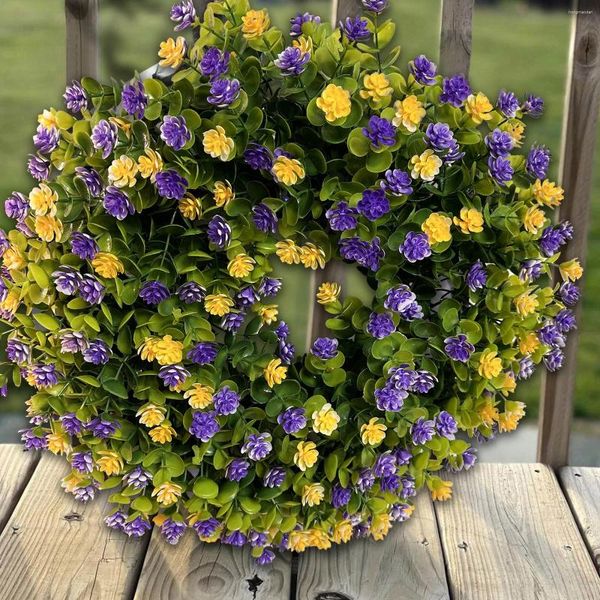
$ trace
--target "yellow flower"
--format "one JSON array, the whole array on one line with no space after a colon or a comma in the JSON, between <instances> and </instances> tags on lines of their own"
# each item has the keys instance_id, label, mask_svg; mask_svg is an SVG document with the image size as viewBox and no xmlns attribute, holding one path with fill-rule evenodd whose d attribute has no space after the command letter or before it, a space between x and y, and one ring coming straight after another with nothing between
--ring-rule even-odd
<instances>
[{"instance_id":1,"label":"yellow flower","mask_svg":"<svg viewBox=\"0 0 600 600\"><path fill-rule=\"evenodd\" d=\"M559 267L560 274L564 281L576 281L582 277L584 271L580 264L578 259L573 259L569 261L562 263Z\"/></svg>"},{"instance_id":2,"label":"yellow flower","mask_svg":"<svg viewBox=\"0 0 600 600\"><path fill-rule=\"evenodd\" d=\"M546 218L545 214L538 206L533 206L528 209L523 220L524 226L526 231L532 234L537 234L540 229L544 226Z\"/></svg>"},{"instance_id":3,"label":"yellow flower","mask_svg":"<svg viewBox=\"0 0 600 600\"><path fill-rule=\"evenodd\" d=\"M161 339L157 340L153 347L154 354L157 361L162 366L175 364L181 362L183 357L183 343L178 341L173 340L172 335L166 335Z\"/></svg>"},{"instance_id":4,"label":"yellow flower","mask_svg":"<svg viewBox=\"0 0 600 600\"><path fill-rule=\"evenodd\" d=\"M314 270L318 268L324 269L325 265L325 253L323 249L311 243L308 243L299 248L300 260L304 267Z\"/></svg>"},{"instance_id":5,"label":"yellow flower","mask_svg":"<svg viewBox=\"0 0 600 600\"><path fill-rule=\"evenodd\" d=\"M180 485L170 482L164 482L153 490L152 497L156 497L158 503L164 506L169 506L177 502L182 493L182 488Z\"/></svg>"},{"instance_id":6,"label":"yellow flower","mask_svg":"<svg viewBox=\"0 0 600 600\"><path fill-rule=\"evenodd\" d=\"M445 480L437 479L433 484L431 491L431 496L434 501L444 501L449 500L452 496L452 490L453 482Z\"/></svg>"},{"instance_id":7,"label":"yellow flower","mask_svg":"<svg viewBox=\"0 0 600 600\"><path fill-rule=\"evenodd\" d=\"M211 129L204 132L203 137L203 144L204 152L211 156L213 158L218 158L222 161L226 161L235 148L235 143L233 139L227 136L225 130L222 126L218 125L215 129Z\"/></svg>"},{"instance_id":8,"label":"yellow flower","mask_svg":"<svg viewBox=\"0 0 600 600\"><path fill-rule=\"evenodd\" d=\"M254 259L244 253L240 253L231 260L228 264L228 271L231 276L240 279L248 276L254 270L254 266L256 263Z\"/></svg>"},{"instance_id":9,"label":"yellow flower","mask_svg":"<svg viewBox=\"0 0 600 600\"><path fill-rule=\"evenodd\" d=\"M55 239L58 240L62 236L63 230L63 225L61 221L55 217L50 215L39 215L35 217L35 231L39 238L49 243Z\"/></svg>"},{"instance_id":10,"label":"yellow flower","mask_svg":"<svg viewBox=\"0 0 600 600\"><path fill-rule=\"evenodd\" d=\"M158 55L161 59L159 63L160 67L168 67L176 69L182 64L185 56L186 48L186 42L184 37L180 36L177 39L169 38L161 43Z\"/></svg>"},{"instance_id":11,"label":"yellow flower","mask_svg":"<svg viewBox=\"0 0 600 600\"><path fill-rule=\"evenodd\" d=\"M249 10L242 18L242 30L243 36L247 39L254 39L262 36L268 29L270 25L270 18L266 9L260 10Z\"/></svg>"},{"instance_id":12,"label":"yellow flower","mask_svg":"<svg viewBox=\"0 0 600 600\"><path fill-rule=\"evenodd\" d=\"M214 199L216 206L221 207L225 206L231 201L235 198L235 194L229 182L216 181L214 185Z\"/></svg>"},{"instance_id":13,"label":"yellow flower","mask_svg":"<svg viewBox=\"0 0 600 600\"><path fill-rule=\"evenodd\" d=\"M452 238L450 228L452 221L449 217L441 213L432 213L423 223L421 227L422 231L427 235L430 243L433 244L450 241Z\"/></svg>"},{"instance_id":14,"label":"yellow flower","mask_svg":"<svg viewBox=\"0 0 600 600\"><path fill-rule=\"evenodd\" d=\"M70 474L64 477L61 482L61 487L63 487L67 493L72 493L78 487L80 486L82 482L86 479L86 475L82 473L73 470Z\"/></svg>"},{"instance_id":15,"label":"yellow flower","mask_svg":"<svg viewBox=\"0 0 600 600\"><path fill-rule=\"evenodd\" d=\"M278 316L278 305L255 305L258 313L262 320L263 324L269 325L276 321Z\"/></svg>"},{"instance_id":16,"label":"yellow flower","mask_svg":"<svg viewBox=\"0 0 600 600\"><path fill-rule=\"evenodd\" d=\"M142 359L151 362L156 358L155 348L159 340L157 338L149 337L144 340L144 341L138 350L138 353Z\"/></svg>"},{"instance_id":17,"label":"yellow flower","mask_svg":"<svg viewBox=\"0 0 600 600\"><path fill-rule=\"evenodd\" d=\"M294 241L290 239L287 239L276 243L276 254L280 260L282 262L286 264L300 264L300 248L296 245Z\"/></svg>"},{"instance_id":18,"label":"yellow flower","mask_svg":"<svg viewBox=\"0 0 600 600\"><path fill-rule=\"evenodd\" d=\"M427 149L420 155L416 155L411 158L410 163L412 165L411 176L415 179L421 178L424 181L429 182L434 180L435 176L439 174L442 164L442 160L436 155L432 149Z\"/></svg>"},{"instance_id":19,"label":"yellow flower","mask_svg":"<svg viewBox=\"0 0 600 600\"><path fill-rule=\"evenodd\" d=\"M324 498L324 488L320 483L310 484L304 485L302 493L302 505L306 506L307 505L311 507L314 506L318 506Z\"/></svg>"},{"instance_id":20,"label":"yellow flower","mask_svg":"<svg viewBox=\"0 0 600 600\"><path fill-rule=\"evenodd\" d=\"M337 301L339 296L341 292L341 288L340 284L336 283L324 282L319 287L316 295L317 301L320 304L326 305Z\"/></svg>"},{"instance_id":21,"label":"yellow flower","mask_svg":"<svg viewBox=\"0 0 600 600\"><path fill-rule=\"evenodd\" d=\"M107 252L98 252L92 261L92 265L95 271L102 277L109 279L114 279L120 274L124 273L124 265L115 255Z\"/></svg>"},{"instance_id":22,"label":"yellow flower","mask_svg":"<svg viewBox=\"0 0 600 600\"><path fill-rule=\"evenodd\" d=\"M330 403L326 403L320 410L313 412L312 416L313 424L313 430L317 433L321 433L327 436L329 436L337 429L340 418L337 412L335 411Z\"/></svg>"},{"instance_id":23,"label":"yellow flower","mask_svg":"<svg viewBox=\"0 0 600 600\"><path fill-rule=\"evenodd\" d=\"M4 313L8 313L14 315L17 311L20 305L20 299L18 294L12 289L7 295L5 299L0 303L0 311Z\"/></svg>"},{"instance_id":24,"label":"yellow flower","mask_svg":"<svg viewBox=\"0 0 600 600\"><path fill-rule=\"evenodd\" d=\"M201 214L201 204L199 200L190 194L188 192L178 203L178 208L183 217L193 220L198 219Z\"/></svg>"},{"instance_id":25,"label":"yellow flower","mask_svg":"<svg viewBox=\"0 0 600 600\"><path fill-rule=\"evenodd\" d=\"M70 450L70 446L68 438L64 433L52 433L47 436L47 446L49 451L55 454L66 454Z\"/></svg>"},{"instance_id":26,"label":"yellow flower","mask_svg":"<svg viewBox=\"0 0 600 600\"><path fill-rule=\"evenodd\" d=\"M150 404L144 407L140 408L136 414L141 424L149 427L153 427L161 424L165 418L165 408Z\"/></svg>"},{"instance_id":27,"label":"yellow flower","mask_svg":"<svg viewBox=\"0 0 600 600\"><path fill-rule=\"evenodd\" d=\"M205 308L210 315L222 317L230 312L234 304L233 300L225 294L220 293L218 294L212 294L205 297Z\"/></svg>"},{"instance_id":28,"label":"yellow flower","mask_svg":"<svg viewBox=\"0 0 600 600\"><path fill-rule=\"evenodd\" d=\"M540 341L536 334L530 331L525 337L520 340L519 344L519 348L520 352L524 355L531 354L537 350L540 345Z\"/></svg>"},{"instance_id":29,"label":"yellow flower","mask_svg":"<svg viewBox=\"0 0 600 600\"><path fill-rule=\"evenodd\" d=\"M271 360L267 365L264 370L264 376L268 386L272 388L276 385L280 384L284 380L286 379L287 373L287 367L282 365L281 359L277 358Z\"/></svg>"},{"instance_id":30,"label":"yellow flower","mask_svg":"<svg viewBox=\"0 0 600 600\"><path fill-rule=\"evenodd\" d=\"M326 550L331 548L331 542L327 534L323 530L312 528L314 529L307 530L306 532L308 540L307 543L309 547L314 547L320 550Z\"/></svg>"},{"instance_id":31,"label":"yellow flower","mask_svg":"<svg viewBox=\"0 0 600 600\"><path fill-rule=\"evenodd\" d=\"M162 158L159 153L150 148L145 148L145 154L139 157L137 165L139 172L144 179L150 179L153 183L156 176L163 168L163 163Z\"/></svg>"},{"instance_id":32,"label":"yellow flower","mask_svg":"<svg viewBox=\"0 0 600 600\"><path fill-rule=\"evenodd\" d=\"M191 408L196 409L202 409L206 408L212 404L214 390L212 387L198 383L196 383L189 390L184 393L184 398L186 398Z\"/></svg>"},{"instance_id":33,"label":"yellow flower","mask_svg":"<svg viewBox=\"0 0 600 600\"><path fill-rule=\"evenodd\" d=\"M534 184L532 189L535 199L542 204L551 207L555 207L559 206L564 198L564 192L563 188L548 180L547 179L542 182L540 179L537 179Z\"/></svg>"},{"instance_id":34,"label":"yellow flower","mask_svg":"<svg viewBox=\"0 0 600 600\"><path fill-rule=\"evenodd\" d=\"M505 412L500 414L498 420L499 431L502 433L506 432L513 431L517 428L519 422L525 414L525 404L518 401L513 401L511 402L506 402L505 408Z\"/></svg>"},{"instance_id":35,"label":"yellow flower","mask_svg":"<svg viewBox=\"0 0 600 600\"><path fill-rule=\"evenodd\" d=\"M291 186L303 180L305 176L305 170L302 164L299 160L290 158L283 155L276 158L273 164L272 173L278 183L281 183L287 186Z\"/></svg>"},{"instance_id":36,"label":"yellow flower","mask_svg":"<svg viewBox=\"0 0 600 600\"><path fill-rule=\"evenodd\" d=\"M347 543L352 538L353 532L353 528L351 523L348 519L344 519L344 520L337 522L334 527L332 537L333 541L337 544L343 543Z\"/></svg>"},{"instance_id":37,"label":"yellow flower","mask_svg":"<svg viewBox=\"0 0 600 600\"><path fill-rule=\"evenodd\" d=\"M361 427L361 440L364 445L376 445L383 441L386 435L385 433L387 428L383 423L379 423L377 418L374 417L370 419L368 424L363 424Z\"/></svg>"},{"instance_id":38,"label":"yellow flower","mask_svg":"<svg viewBox=\"0 0 600 600\"><path fill-rule=\"evenodd\" d=\"M487 379L492 379L498 376L502 370L502 360L497 356L497 352L491 349L487 349L482 352L479 363L478 372L481 376Z\"/></svg>"},{"instance_id":39,"label":"yellow flower","mask_svg":"<svg viewBox=\"0 0 600 600\"><path fill-rule=\"evenodd\" d=\"M392 524L390 515L386 513L382 513L374 516L371 525L370 531L371 535L375 541L380 541L384 539L390 531Z\"/></svg>"},{"instance_id":40,"label":"yellow flower","mask_svg":"<svg viewBox=\"0 0 600 600\"><path fill-rule=\"evenodd\" d=\"M294 552L304 552L309 546L309 537L308 532L300 530L294 530L289 534L288 545L288 549Z\"/></svg>"},{"instance_id":41,"label":"yellow flower","mask_svg":"<svg viewBox=\"0 0 600 600\"><path fill-rule=\"evenodd\" d=\"M58 195L57 192L51 190L45 183L41 183L38 187L34 187L29 194L29 207L38 215L44 215L48 213L52 215L56 214L56 203L58 199Z\"/></svg>"},{"instance_id":42,"label":"yellow flower","mask_svg":"<svg viewBox=\"0 0 600 600\"><path fill-rule=\"evenodd\" d=\"M522 145L522 141L525 129L525 125L520 121L516 119L512 119L500 126L501 130L505 131L512 137L515 147L519 147Z\"/></svg>"},{"instance_id":43,"label":"yellow flower","mask_svg":"<svg viewBox=\"0 0 600 600\"><path fill-rule=\"evenodd\" d=\"M127 138L131 138L131 133L132 123L128 121L121 118L115 117L109 117L109 122L113 123L120 129L124 132Z\"/></svg>"},{"instance_id":44,"label":"yellow flower","mask_svg":"<svg viewBox=\"0 0 600 600\"><path fill-rule=\"evenodd\" d=\"M502 383L500 390L503 395L507 396L512 393L516 390L516 381L514 375L511 373L505 373L504 380Z\"/></svg>"},{"instance_id":45,"label":"yellow flower","mask_svg":"<svg viewBox=\"0 0 600 600\"><path fill-rule=\"evenodd\" d=\"M168 424L164 423L156 427L155 427L148 432L153 442L160 444L170 443L175 436L176 438L176 432L174 428Z\"/></svg>"},{"instance_id":46,"label":"yellow flower","mask_svg":"<svg viewBox=\"0 0 600 600\"><path fill-rule=\"evenodd\" d=\"M27 264L25 259L20 249L17 246L11 245L4 253L2 257L3 261L3 265L9 270L20 270L24 268Z\"/></svg>"},{"instance_id":47,"label":"yellow flower","mask_svg":"<svg viewBox=\"0 0 600 600\"><path fill-rule=\"evenodd\" d=\"M292 46L300 49L302 55L313 52L313 42L312 38L303 35L298 38L292 41Z\"/></svg>"},{"instance_id":48,"label":"yellow flower","mask_svg":"<svg viewBox=\"0 0 600 600\"><path fill-rule=\"evenodd\" d=\"M102 472L109 476L120 474L123 468L123 459L118 453L113 451L104 450L97 453L101 456L96 462L98 469Z\"/></svg>"},{"instance_id":49,"label":"yellow flower","mask_svg":"<svg viewBox=\"0 0 600 600\"><path fill-rule=\"evenodd\" d=\"M493 404L491 400L489 400L478 410L478 414L481 419L483 424L489 427L491 427L495 421L497 421L499 417L499 413L497 408Z\"/></svg>"},{"instance_id":50,"label":"yellow flower","mask_svg":"<svg viewBox=\"0 0 600 600\"><path fill-rule=\"evenodd\" d=\"M388 79L384 74L377 72L370 74L366 74L364 78L364 88L360 93L361 98L366 99L372 99L375 104L380 104L390 97L393 91Z\"/></svg>"},{"instance_id":51,"label":"yellow flower","mask_svg":"<svg viewBox=\"0 0 600 600\"><path fill-rule=\"evenodd\" d=\"M518 296L514 299L514 303L518 313L521 317L525 317L530 314L535 312L539 305L538 300L536 296L527 292L525 292Z\"/></svg>"},{"instance_id":52,"label":"yellow flower","mask_svg":"<svg viewBox=\"0 0 600 600\"><path fill-rule=\"evenodd\" d=\"M119 188L136 186L136 176L138 172L138 165L133 159L125 155L123 155L118 158L113 160L108 170L108 178L110 183Z\"/></svg>"},{"instance_id":53,"label":"yellow flower","mask_svg":"<svg viewBox=\"0 0 600 600\"><path fill-rule=\"evenodd\" d=\"M424 117L426 113L422 103L417 98L415 95L410 95L401 101L399 100L395 102L394 107L396 111L396 115L392 121L395 127L403 126L410 132L415 132L418 126Z\"/></svg>"},{"instance_id":54,"label":"yellow flower","mask_svg":"<svg viewBox=\"0 0 600 600\"><path fill-rule=\"evenodd\" d=\"M454 216L454 224L460 228L463 234L475 233L479 233L483 231L483 216L481 212L474 208L462 208L460 212L460 218Z\"/></svg>"},{"instance_id":55,"label":"yellow flower","mask_svg":"<svg viewBox=\"0 0 600 600\"><path fill-rule=\"evenodd\" d=\"M56 116L56 111L53 109L48 110L44 109L42 113L38 115L37 119L38 123L46 129L57 128L58 126Z\"/></svg>"},{"instance_id":56,"label":"yellow flower","mask_svg":"<svg viewBox=\"0 0 600 600\"><path fill-rule=\"evenodd\" d=\"M475 124L480 124L484 121L490 120L492 117L491 113L493 110L493 106L487 97L481 92L476 95L469 95L465 103L465 110Z\"/></svg>"},{"instance_id":57,"label":"yellow flower","mask_svg":"<svg viewBox=\"0 0 600 600\"><path fill-rule=\"evenodd\" d=\"M294 462L301 471L305 471L313 466L317 462L319 454L314 442L310 441L302 441L298 443L296 452L294 456Z\"/></svg>"},{"instance_id":58,"label":"yellow flower","mask_svg":"<svg viewBox=\"0 0 600 600\"><path fill-rule=\"evenodd\" d=\"M351 102L351 96L349 92L340 86L333 84L329 84L315 103L319 109L325 113L326 120L331 123L341 118L347 117L351 112L352 107Z\"/></svg>"}]
</instances>

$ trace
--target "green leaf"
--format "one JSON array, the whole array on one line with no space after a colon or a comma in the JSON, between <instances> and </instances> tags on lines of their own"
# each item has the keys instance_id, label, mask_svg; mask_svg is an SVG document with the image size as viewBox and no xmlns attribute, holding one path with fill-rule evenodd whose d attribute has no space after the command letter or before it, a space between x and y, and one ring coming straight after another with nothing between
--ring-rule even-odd
<instances>
[{"instance_id":1,"label":"green leaf","mask_svg":"<svg viewBox=\"0 0 600 600\"><path fill-rule=\"evenodd\" d=\"M132 501L131 506L134 510L141 512L145 514L150 513L153 509L153 502L148 498L144 496L141 496Z\"/></svg>"},{"instance_id":2,"label":"green leaf","mask_svg":"<svg viewBox=\"0 0 600 600\"><path fill-rule=\"evenodd\" d=\"M393 158L392 154L388 149L380 153L369 153L366 164L368 170L373 173L380 173L386 171L390 166L392 162Z\"/></svg>"},{"instance_id":3,"label":"green leaf","mask_svg":"<svg viewBox=\"0 0 600 600\"><path fill-rule=\"evenodd\" d=\"M210 479L204 478L198 478L194 483L193 487L193 491L194 495L200 498L207 499L212 499L217 497L219 493L219 487L216 482Z\"/></svg>"},{"instance_id":4,"label":"green leaf","mask_svg":"<svg viewBox=\"0 0 600 600\"><path fill-rule=\"evenodd\" d=\"M59 321L50 315L46 313L34 313L33 317L41 326L50 331L56 331L60 329L60 325Z\"/></svg>"},{"instance_id":5,"label":"green leaf","mask_svg":"<svg viewBox=\"0 0 600 600\"><path fill-rule=\"evenodd\" d=\"M50 279L44 269L35 263L31 263L27 266L29 271L40 288L44 289L48 289L51 283Z\"/></svg>"},{"instance_id":6,"label":"green leaf","mask_svg":"<svg viewBox=\"0 0 600 600\"><path fill-rule=\"evenodd\" d=\"M115 379L109 379L102 382L102 386L105 390L118 397L122 399L129 399L129 394L127 389L123 383Z\"/></svg>"}]
</instances>

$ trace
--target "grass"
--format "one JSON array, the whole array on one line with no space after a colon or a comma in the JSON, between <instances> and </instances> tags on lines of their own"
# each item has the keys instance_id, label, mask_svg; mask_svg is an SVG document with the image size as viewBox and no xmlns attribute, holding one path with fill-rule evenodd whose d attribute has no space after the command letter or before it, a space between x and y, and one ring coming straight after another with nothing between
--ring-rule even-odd
<instances>
[{"instance_id":1,"label":"grass","mask_svg":"<svg viewBox=\"0 0 600 600\"><path fill-rule=\"evenodd\" d=\"M544 96L546 103L546 116L528 127L529 141L539 140L551 149L555 158L553 175L557 174L566 75L570 19L566 11L547 12L531 9L518 0L506 1L494 7L477 6L474 17L471 82L494 99L502 86L521 94L532 92ZM0 199L15 189L26 191L31 185L24 168L37 113L45 106L59 103L64 81L64 33L63 0L3 0L0 4L0 62L3 74L0 99ZM167 13L172 0L103 0L101 10L101 39L104 77L128 78L134 69L142 70L155 62L158 42L170 33ZM600 353L600 265L593 258L600 256L600 161L597 155L594 184L583 319L581 323L575 403L577 416L600 418L600 398L596 396L596 384L600 379L600 363L595 359ZM393 16L398 24L398 39L403 45L403 63L421 52L437 59L438 52L440 0L393 1ZM287 288L281 302L283 315L296 331L303 331L306 321L308 277L298 270L286 276ZM275 1L268 4L274 22L284 28L295 3ZM532 416L537 412L539 383L536 379L521 388L521 397L528 401ZM330 4L324 0L310 0L297 5L298 9L328 16ZM357 275L351 275L348 286L360 292L361 283Z\"/></svg>"}]
</instances>

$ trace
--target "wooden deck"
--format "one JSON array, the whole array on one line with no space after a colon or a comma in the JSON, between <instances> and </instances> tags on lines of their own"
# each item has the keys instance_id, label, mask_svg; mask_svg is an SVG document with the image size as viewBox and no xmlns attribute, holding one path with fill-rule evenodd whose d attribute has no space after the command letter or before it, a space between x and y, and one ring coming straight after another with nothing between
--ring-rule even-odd
<instances>
[{"instance_id":1,"label":"wooden deck","mask_svg":"<svg viewBox=\"0 0 600 600\"><path fill-rule=\"evenodd\" d=\"M102 525L106 507L105 495L85 506L75 501L59 487L59 479L65 472L64 462L56 457L22 452L19 446L3 445L0 450L0 599L7 600L83 599L190 600L417 600L466 599L521 600L536 599L577 600L600 599L600 469L568 467L556 474L541 464L482 464L468 474L455 476L455 499L449 503L433 504L425 493L418 496L416 513L408 523L398 525L383 543L360 540L327 552L311 551L297 557L278 558L271 567L257 568L247 552L223 546L201 544L190 531L175 548L165 543L157 533L135 541Z\"/></svg>"}]
</instances>

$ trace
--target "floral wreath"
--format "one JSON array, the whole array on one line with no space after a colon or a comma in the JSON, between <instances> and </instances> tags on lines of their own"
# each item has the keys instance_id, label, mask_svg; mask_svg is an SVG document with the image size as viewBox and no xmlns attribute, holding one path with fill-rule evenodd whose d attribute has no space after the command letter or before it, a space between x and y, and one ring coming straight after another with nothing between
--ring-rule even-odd
<instances>
[{"instance_id":1,"label":"floral wreath","mask_svg":"<svg viewBox=\"0 0 600 600\"><path fill-rule=\"evenodd\" d=\"M394 22L380 18L388 0L363 0L365 15L347 19L336 28L307 13L291 19L291 44L270 22L267 10L252 10L246 0L210 2L201 20L190 0L182 0L170 10L176 31L192 29L195 41L172 37L160 45L161 66L172 69L169 77L108 86L87 78L67 86L64 110L43 110L27 170L38 182L27 196L15 191L4 205L17 228L0 237L3 264L0 312L9 327L4 381L26 382L36 390L26 404L32 426L21 433L26 447L64 455L72 468L62 485L80 501L92 500L97 490L112 490L114 509L105 522L131 536L142 536L154 523L173 544L191 527L203 541L249 546L260 564L272 561L275 549L326 548L362 535L382 540L394 522L409 518L417 489L427 487L436 501L450 498L453 485L439 473L471 468L477 457L471 444L514 429L525 412L523 403L512 399L517 379L527 379L541 361L552 372L561 366L566 333L575 327L573 311L582 270L576 259L558 264L560 248L573 236L571 224L551 225L550 212L563 200L563 190L546 178L551 154L537 144L521 155L526 117L539 117L543 100L502 91L495 105L461 75L443 77L423 54L410 62L407 77L395 66L400 49L387 50L395 33ZM297 355L275 301L283 282L272 275L277 262L322 270L331 260L356 265L374 292L368 307L333 281L321 284L314 299L328 312L328 335L315 339L305 355ZM564 282L551 283L556 268Z\"/></svg>"}]
</instances>

